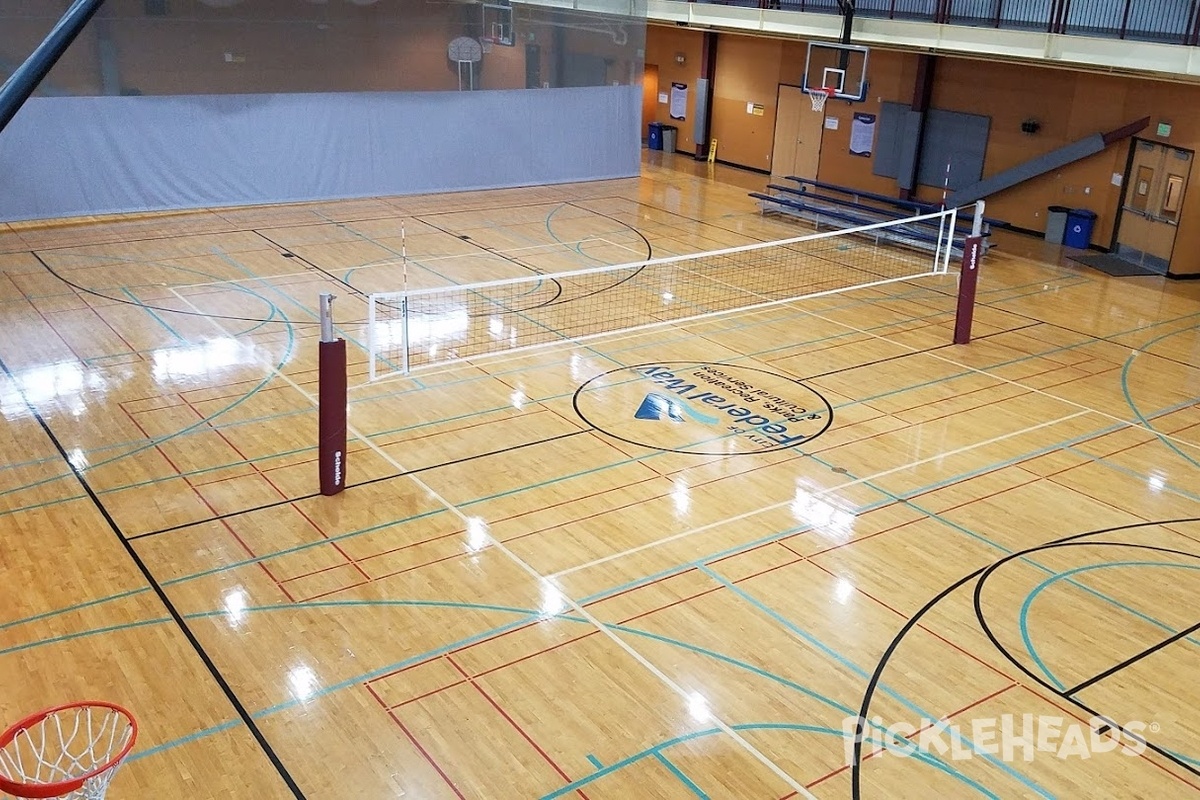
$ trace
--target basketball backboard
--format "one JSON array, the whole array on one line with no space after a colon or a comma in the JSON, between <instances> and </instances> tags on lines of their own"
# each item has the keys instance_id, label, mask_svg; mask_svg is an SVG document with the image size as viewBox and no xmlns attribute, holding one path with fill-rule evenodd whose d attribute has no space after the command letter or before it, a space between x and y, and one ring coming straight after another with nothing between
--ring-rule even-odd
<instances>
[{"instance_id":1,"label":"basketball backboard","mask_svg":"<svg viewBox=\"0 0 1200 800\"><path fill-rule=\"evenodd\" d=\"M482 33L481 40L488 43L509 46L515 46L512 6L484 2L481 6L482 16Z\"/></svg>"},{"instance_id":2,"label":"basketball backboard","mask_svg":"<svg viewBox=\"0 0 1200 800\"><path fill-rule=\"evenodd\" d=\"M833 98L856 102L865 101L867 94L867 67L869 48L865 46L809 42L802 84L803 91L811 94L811 90L826 87L834 89Z\"/></svg>"}]
</instances>

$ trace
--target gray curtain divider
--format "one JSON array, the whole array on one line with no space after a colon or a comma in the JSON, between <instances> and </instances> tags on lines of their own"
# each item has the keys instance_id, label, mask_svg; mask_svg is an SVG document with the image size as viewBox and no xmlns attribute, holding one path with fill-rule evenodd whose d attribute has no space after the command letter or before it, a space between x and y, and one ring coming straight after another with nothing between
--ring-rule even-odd
<instances>
[{"instance_id":1,"label":"gray curtain divider","mask_svg":"<svg viewBox=\"0 0 1200 800\"><path fill-rule=\"evenodd\" d=\"M32 97L0 137L0 221L129 212L468 190L581 181L632 176L639 172L641 95L640 86L598 86L578 88L473 92L338 93L121 97Z\"/></svg>"}]
</instances>

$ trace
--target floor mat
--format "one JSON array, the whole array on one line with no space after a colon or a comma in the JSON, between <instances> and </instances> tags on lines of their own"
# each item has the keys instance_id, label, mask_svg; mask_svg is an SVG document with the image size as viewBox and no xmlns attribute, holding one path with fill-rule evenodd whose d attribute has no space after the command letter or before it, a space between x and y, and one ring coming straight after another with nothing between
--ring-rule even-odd
<instances>
[{"instance_id":1,"label":"floor mat","mask_svg":"<svg viewBox=\"0 0 1200 800\"><path fill-rule=\"evenodd\" d=\"M1080 254L1067 256L1072 260L1101 271L1111 276L1119 277L1136 276L1161 276L1161 274L1141 265L1124 260L1113 254L1093 253L1082 253Z\"/></svg>"}]
</instances>

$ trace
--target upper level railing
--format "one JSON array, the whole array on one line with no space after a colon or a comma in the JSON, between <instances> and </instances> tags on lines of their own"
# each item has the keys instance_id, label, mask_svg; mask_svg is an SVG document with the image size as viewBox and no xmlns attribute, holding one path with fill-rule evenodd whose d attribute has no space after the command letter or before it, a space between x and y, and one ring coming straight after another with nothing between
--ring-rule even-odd
<instances>
[{"instance_id":1,"label":"upper level railing","mask_svg":"<svg viewBox=\"0 0 1200 800\"><path fill-rule=\"evenodd\" d=\"M1200 0L857 0L855 16L983 27L1036 31L1051 33L1124 39L1194 46L1200 46ZM838 14L838 0L693 0L700 2L830 14Z\"/></svg>"}]
</instances>

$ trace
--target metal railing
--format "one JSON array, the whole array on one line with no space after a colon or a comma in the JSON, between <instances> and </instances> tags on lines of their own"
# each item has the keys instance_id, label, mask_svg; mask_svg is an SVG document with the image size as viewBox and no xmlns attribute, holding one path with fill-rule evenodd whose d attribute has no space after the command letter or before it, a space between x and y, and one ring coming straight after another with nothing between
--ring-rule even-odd
<instances>
[{"instance_id":1,"label":"metal railing","mask_svg":"<svg viewBox=\"0 0 1200 800\"><path fill-rule=\"evenodd\" d=\"M901 20L1123 39L1193 46L1200 46L1200 0L857 0L855 11L856 16ZM838 14L838 0L691 0L689 1L817 13Z\"/></svg>"}]
</instances>

